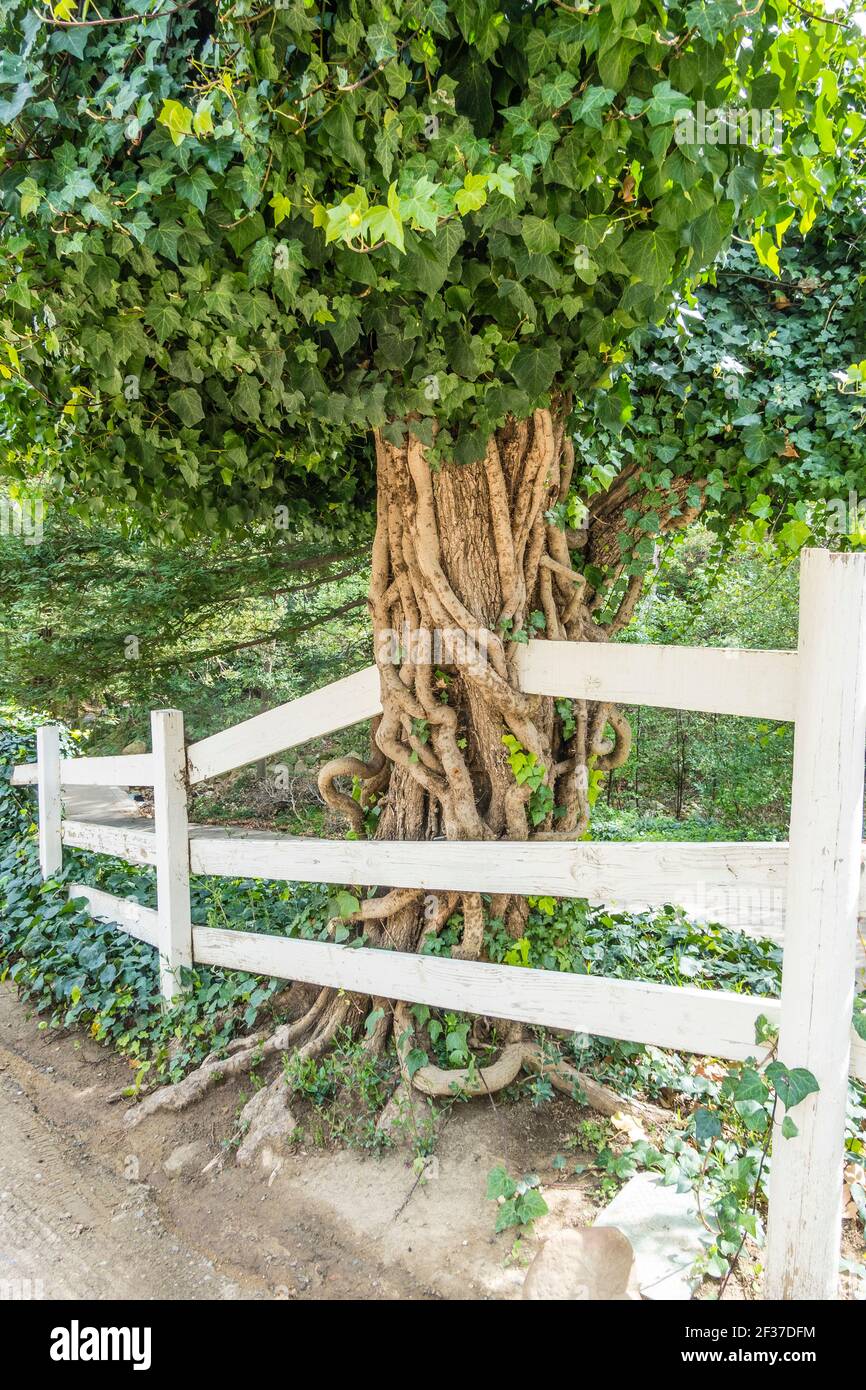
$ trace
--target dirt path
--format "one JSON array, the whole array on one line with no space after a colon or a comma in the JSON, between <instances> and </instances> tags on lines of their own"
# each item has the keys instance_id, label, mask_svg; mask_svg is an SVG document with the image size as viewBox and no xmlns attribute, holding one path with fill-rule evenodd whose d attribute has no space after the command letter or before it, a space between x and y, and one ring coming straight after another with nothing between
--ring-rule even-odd
<instances>
[{"instance_id":1,"label":"dirt path","mask_svg":"<svg viewBox=\"0 0 866 1390\"><path fill-rule=\"evenodd\" d=\"M603 1201L591 1157L575 1143L580 1121L599 1118L563 1099L535 1107L527 1100L494 1108L485 1098L455 1106L439 1137L429 1181L418 1183L408 1151L393 1148L375 1156L365 1150L321 1147L312 1118L302 1143L268 1167L238 1168L229 1142L244 1095L239 1084L226 1083L185 1113L156 1115L130 1132L123 1125L124 1107L109 1100L130 1078L123 1059L79 1033L48 1033L7 983L0 983L0 1300L25 1294L54 1298L365 1300L520 1299L526 1265L545 1236L561 1224L589 1225ZM537 1172L552 1210L513 1254L513 1233L494 1234L495 1209L486 1198L487 1173L500 1162L514 1175ZM853 1260L861 1254L855 1223L847 1222L842 1250ZM751 1282L734 1280L725 1297L755 1297ZM170 1177L180 1152L194 1159ZM862 1296L845 1277L843 1297ZM716 1297L715 1285L697 1296Z\"/></svg>"},{"instance_id":2,"label":"dirt path","mask_svg":"<svg viewBox=\"0 0 866 1390\"><path fill-rule=\"evenodd\" d=\"M43 1297L226 1298L365 1300L509 1299L520 1296L525 1264L510 1258L512 1239L493 1232L495 1212L485 1192L488 1170L501 1161L513 1172L538 1171L548 1185L569 1180L553 1163L571 1139L579 1113L567 1101L534 1109L528 1102L496 1109L484 1100L458 1107L442 1135L429 1182L417 1183L408 1151L396 1148L376 1157L365 1151L322 1149L313 1133L275 1169L238 1169L226 1147L243 1094L228 1084L185 1113L154 1116L131 1133L123 1128L123 1107L108 1100L130 1077L123 1060L79 1033L48 1033L6 983L0 985L0 1298L5 1280L41 1281ZM196 1160L178 1176L168 1176L165 1160L189 1143L196 1145ZM581 1178L574 1195L591 1217L593 1204ZM221 1153L227 1161L202 1172Z\"/></svg>"},{"instance_id":3,"label":"dirt path","mask_svg":"<svg viewBox=\"0 0 866 1390\"><path fill-rule=\"evenodd\" d=\"M260 1291L248 1282L233 1279L165 1225L149 1186L126 1179L104 1165L80 1138L59 1128L40 1107L46 1091L61 1084L52 1065L33 1066L8 1046L0 1044L0 1285L7 1296L15 1289L30 1290L46 1298L151 1298L208 1299L256 1297ZM15 1025L14 1015L20 1008L3 986L0 1037L5 1037Z\"/></svg>"}]
</instances>

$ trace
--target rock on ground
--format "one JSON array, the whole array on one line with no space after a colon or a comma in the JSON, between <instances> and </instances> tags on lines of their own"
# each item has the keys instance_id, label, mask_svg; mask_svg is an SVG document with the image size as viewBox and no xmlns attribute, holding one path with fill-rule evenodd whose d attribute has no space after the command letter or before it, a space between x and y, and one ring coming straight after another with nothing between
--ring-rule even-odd
<instances>
[{"instance_id":1,"label":"rock on ground","mask_svg":"<svg viewBox=\"0 0 866 1390\"><path fill-rule=\"evenodd\" d=\"M548 1238L528 1269L522 1292L523 1299L543 1301L637 1301L640 1297L634 1278L634 1253L627 1238L618 1229L589 1227L583 1230L563 1229Z\"/></svg>"}]
</instances>

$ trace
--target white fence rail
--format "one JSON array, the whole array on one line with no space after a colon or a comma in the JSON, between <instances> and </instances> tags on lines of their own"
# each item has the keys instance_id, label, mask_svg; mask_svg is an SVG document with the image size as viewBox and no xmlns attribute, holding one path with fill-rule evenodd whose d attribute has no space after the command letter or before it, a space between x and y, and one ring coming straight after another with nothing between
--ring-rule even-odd
<instances>
[{"instance_id":1,"label":"white fence rail","mask_svg":"<svg viewBox=\"0 0 866 1390\"><path fill-rule=\"evenodd\" d=\"M780 1056L788 1066L806 1066L815 1073L821 1090L798 1107L798 1137L774 1145L767 1261L768 1298L832 1298L836 1295L841 1221L841 1170L847 1075L866 1079L866 1046L852 1030L857 912L864 905L862 828L866 729L866 556L805 551L802 560L798 652L756 652L596 643L532 642L520 654L519 678L526 692L795 721L795 753L790 844L373 842L332 841L187 828L186 786L375 715L382 708L374 667L183 749L182 716L176 711L153 712L153 753L130 758L60 760L56 729L40 730L37 770L41 865L46 878L59 870L63 843L157 866L157 911L76 885L70 892L86 898L93 913L160 948L163 994L175 997L181 969L191 961L740 1060L756 1053L755 1022L761 1013L780 1028ZM189 922L189 873L572 897L629 909L671 903L742 929L784 931L782 999L540 971L197 927ZM99 778L117 785L154 785L155 830L61 819L61 787L100 784ZM30 767L14 770L17 785L35 780Z\"/></svg>"}]
</instances>

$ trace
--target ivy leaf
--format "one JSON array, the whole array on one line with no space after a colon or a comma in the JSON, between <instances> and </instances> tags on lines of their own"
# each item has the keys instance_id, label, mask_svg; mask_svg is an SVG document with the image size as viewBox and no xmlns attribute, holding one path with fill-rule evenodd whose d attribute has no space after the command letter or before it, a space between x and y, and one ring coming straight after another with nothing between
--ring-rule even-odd
<instances>
[{"instance_id":1,"label":"ivy leaf","mask_svg":"<svg viewBox=\"0 0 866 1390\"><path fill-rule=\"evenodd\" d=\"M203 213L206 209L209 191L215 187L214 182L202 166L195 166L189 173L178 178L176 185L178 194L189 201Z\"/></svg>"},{"instance_id":2,"label":"ivy leaf","mask_svg":"<svg viewBox=\"0 0 866 1390\"><path fill-rule=\"evenodd\" d=\"M560 243L560 236L551 220L530 215L523 218L521 226L521 235L524 242L530 252L540 254L552 253L558 250Z\"/></svg>"},{"instance_id":3,"label":"ivy leaf","mask_svg":"<svg viewBox=\"0 0 866 1390\"><path fill-rule=\"evenodd\" d=\"M562 70L553 78L542 85L541 98L544 105L552 110L565 106L569 99L578 81L568 70Z\"/></svg>"},{"instance_id":4,"label":"ivy leaf","mask_svg":"<svg viewBox=\"0 0 866 1390\"><path fill-rule=\"evenodd\" d=\"M20 208L22 218L27 216L38 207L44 195L33 178L25 178L19 186Z\"/></svg>"},{"instance_id":5,"label":"ivy leaf","mask_svg":"<svg viewBox=\"0 0 866 1390\"><path fill-rule=\"evenodd\" d=\"M790 551L795 553L801 549L811 537L811 529L808 523L801 519L794 518L785 523L779 530L778 534L780 543Z\"/></svg>"},{"instance_id":6,"label":"ivy leaf","mask_svg":"<svg viewBox=\"0 0 866 1390\"><path fill-rule=\"evenodd\" d=\"M470 173L465 176L463 186L455 195L455 205L461 215L478 210L487 202L487 175Z\"/></svg>"},{"instance_id":7,"label":"ivy leaf","mask_svg":"<svg viewBox=\"0 0 866 1390\"><path fill-rule=\"evenodd\" d=\"M722 1128L718 1115L705 1108L698 1108L695 1112L695 1138L698 1143L706 1142L720 1136L722 1132Z\"/></svg>"},{"instance_id":8,"label":"ivy leaf","mask_svg":"<svg viewBox=\"0 0 866 1390\"><path fill-rule=\"evenodd\" d=\"M273 261L274 251L274 243L270 237L266 236L259 239L254 245L247 264L247 275L248 283L252 286L256 286L266 281L270 273Z\"/></svg>"},{"instance_id":9,"label":"ivy leaf","mask_svg":"<svg viewBox=\"0 0 866 1390\"><path fill-rule=\"evenodd\" d=\"M427 1065L429 1059L426 1052L419 1048L413 1048L408 1054L405 1059L405 1063L408 1076L410 1080L423 1066Z\"/></svg>"},{"instance_id":10,"label":"ivy leaf","mask_svg":"<svg viewBox=\"0 0 866 1390\"><path fill-rule=\"evenodd\" d=\"M689 231L689 237L696 259L702 267L711 264L727 240L733 224L733 204L721 203L710 208L697 219Z\"/></svg>"},{"instance_id":11,"label":"ivy leaf","mask_svg":"<svg viewBox=\"0 0 866 1390\"><path fill-rule=\"evenodd\" d=\"M571 104L570 113L574 122L581 122L595 129L602 129L602 113L611 103L616 93L612 87L600 86L591 86L583 94L581 98Z\"/></svg>"},{"instance_id":12,"label":"ivy leaf","mask_svg":"<svg viewBox=\"0 0 866 1390\"><path fill-rule=\"evenodd\" d=\"M360 904L359 899L346 890L340 889L333 896L329 904L329 910L332 916L346 919L360 910Z\"/></svg>"},{"instance_id":13,"label":"ivy leaf","mask_svg":"<svg viewBox=\"0 0 866 1390\"><path fill-rule=\"evenodd\" d=\"M787 1069L781 1062L775 1061L766 1066L765 1075L774 1087L779 1098L787 1109L793 1108L809 1095L818 1092L820 1088L816 1079L810 1071L804 1068Z\"/></svg>"},{"instance_id":14,"label":"ivy leaf","mask_svg":"<svg viewBox=\"0 0 866 1390\"><path fill-rule=\"evenodd\" d=\"M197 136L204 136L213 133L214 127L211 105L203 99L197 106L193 118L193 130Z\"/></svg>"},{"instance_id":15,"label":"ivy leaf","mask_svg":"<svg viewBox=\"0 0 866 1390\"><path fill-rule=\"evenodd\" d=\"M521 1224L526 1224L547 1214L549 1210L547 1203L541 1193L535 1189L530 1189L521 1196L520 1203L520 1218Z\"/></svg>"},{"instance_id":16,"label":"ivy leaf","mask_svg":"<svg viewBox=\"0 0 866 1390\"><path fill-rule=\"evenodd\" d=\"M182 326L182 321L176 309L168 303L158 303L149 305L143 316L145 322L153 328L160 343L164 343L167 339L180 330Z\"/></svg>"},{"instance_id":17,"label":"ivy leaf","mask_svg":"<svg viewBox=\"0 0 866 1390\"><path fill-rule=\"evenodd\" d=\"M404 221L409 222L413 228L432 232L437 228L440 214L439 199L444 190L424 174L414 184L410 190L401 194L400 199L401 214Z\"/></svg>"},{"instance_id":18,"label":"ivy leaf","mask_svg":"<svg viewBox=\"0 0 866 1390\"><path fill-rule=\"evenodd\" d=\"M622 258L637 280L658 292L664 287L671 273L676 249L676 238L672 232L660 229L649 231L639 231L632 234L625 243L622 250Z\"/></svg>"},{"instance_id":19,"label":"ivy leaf","mask_svg":"<svg viewBox=\"0 0 866 1390\"><path fill-rule=\"evenodd\" d=\"M400 200L398 195L396 181L389 188L387 206L373 206L367 217L367 225L370 237L374 240L384 239L387 243L393 245L401 252L405 251L403 225Z\"/></svg>"},{"instance_id":20,"label":"ivy leaf","mask_svg":"<svg viewBox=\"0 0 866 1390\"><path fill-rule=\"evenodd\" d=\"M502 1165L498 1165L488 1172L486 1194L487 1200L498 1200L500 1196L508 1199L514 1195L517 1189L517 1184Z\"/></svg>"},{"instance_id":21,"label":"ivy leaf","mask_svg":"<svg viewBox=\"0 0 866 1390\"><path fill-rule=\"evenodd\" d=\"M380 1008L372 1011L367 1017L365 1021L364 1028L365 1034L368 1038L373 1036L378 1024L385 1016L384 1010Z\"/></svg>"},{"instance_id":22,"label":"ivy leaf","mask_svg":"<svg viewBox=\"0 0 866 1390\"><path fill-rule=\"evenodd\" d=\"M751 243L755 249L761 264L769 268L777 277L781 275L778 247L775 240L770 232L766 230L760 230L752 236Z\"/></svg>"},{"instance_id":23,"label":"ivy leaf","mask_svg":"<svg viewBox=\"0 0 866 1390\"><path fill-rule=\"evenodd\" d=\"M497 169L487 175L488 188L492 191L500 193L512 202L516 201L515 184L516 180L519 176L519 171L509 164L504 163L499 165Z\"/></svg>"},{"instance_id":24,"label":"ivy leaf","mask_svg":"<svg viewBox=\"0 0 866 1390\"><path fill-rule=\"evenodd\" d=\"M551 342L538 347L525 347L518 352L511 366L511 373L517 383L534 400L548 391L560 366L561 354L558 345Z\"/></svg>"},{"instance_id":25,"label":"ivy leaf","mask_svg":"<svg viewBox=\"0 0 866 1390\"><path fill-rule=\"evenodd\" d=\"M158 123L164 125L167 129L175 146L182 144L184 138L192 132L193 112L175 99L166 99L157 118Z\"/></svg>"},{"instance_id":26,"label":"ivy leaf","mask_svg":"<svg viewBox=\"0 0 866 1390\"><path fill-rule=\"evenodd\" d=\"M168 404L173 411L181 420L184 425L190 427L199 423L204 417L204 411L199 393L190 386L171 394L168 399Z\"/></svg>"},{"instance_id":27,"label":"ivy leaf","mask_svg":"<svg viewBox=\"0 0 866 1390\"><path fill-rule=\"evenodd\" d=\"M274 223L276 227L291 214L292 205L290 198L283 194L277 193L270 199L269 206L274 210Z\"/></svg>"}]
</instances>

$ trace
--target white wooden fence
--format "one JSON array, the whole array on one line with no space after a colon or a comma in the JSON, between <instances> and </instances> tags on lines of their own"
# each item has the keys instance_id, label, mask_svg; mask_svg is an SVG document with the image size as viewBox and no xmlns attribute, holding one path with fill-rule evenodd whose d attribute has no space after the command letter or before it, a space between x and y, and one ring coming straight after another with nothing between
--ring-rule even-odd
<instances>
[{"instance_id":1,"label":"white wooden fence","mask_svg":"<svg viewBox=\"0 0 866 1390\"><path fill-rule=\"evenodd\" d=\"M37 764L16 768L12 781L38 783L40 860L45 878L61 869L63 843L157 867L156 911L80 885L69 892L88 900L93 914L158 947L164 996L177 995L181 968L195 962L733 1059L756 1055L755 1020L762 1014L780 1029L779 1055L786 1065L810 1068L821 1089L797 1108L798 1137L774 1143L766 1265L768 1298L834 1298L837 1291L841 1214L841 1159L848 1072L866 1081L866 1046L852 1030L856 932L862 897L864 760L866 744L866 556L807 550L801 560L799 642L797 652L741 651L618 644L530 642L521 654L520 681L525 692L795 721L793 793L789 843L400 843L336 841L188 828L186 787L370 717L380 711L378 672L373 667L185 748L180 711L153 711L152 753L133 757L61 759L56 727L39 729ZM576 896L626 910L673 903L741 929L784 937L781 1000L342 946L190 925L189 873L395 887ZM154 786L154 828L61 819L61 788L86 785Z\"/></svg>"}]
</instances>

